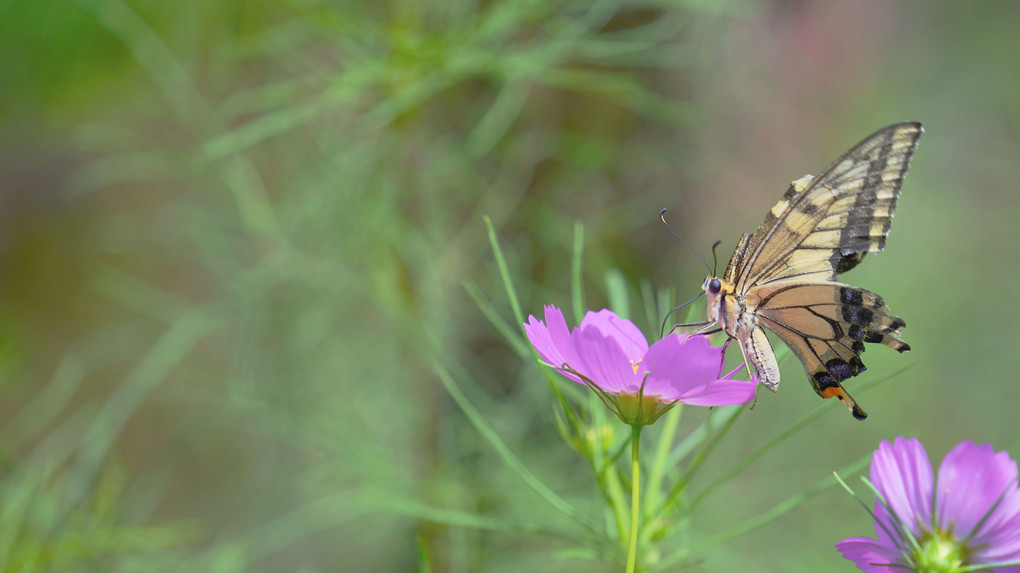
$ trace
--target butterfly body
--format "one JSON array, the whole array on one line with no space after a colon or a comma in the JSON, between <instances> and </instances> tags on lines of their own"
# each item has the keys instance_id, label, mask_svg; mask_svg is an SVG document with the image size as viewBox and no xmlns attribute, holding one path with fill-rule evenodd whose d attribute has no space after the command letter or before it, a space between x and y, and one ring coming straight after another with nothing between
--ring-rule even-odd
<instances>
[{"instance_id":1,"label":"butterfly body","mask_svg":"<svg viewBox=\"0 0 1020 573\"><path fill-rule=\"evenodd\" d=\"M840 383L867 370L860 358L866 343L880 343L904 353L911 348L900 338L904 320L892 315L880 295L836 280L838 275L857 266L867 253L883 250L904 176L922 130L920 123L899 123L880 129L843 155L817 177L806 176L794 181L754 234L743 234L722 277L708 276L702 287L708 298L708 326L716 325L739 342L746 364L754 369L757 380L774 392L780 383L778 364L764 329L772 330L799 357L815 391L824 398L839 398L859 420L867 416Z\"/></svg>"}]
</instances>

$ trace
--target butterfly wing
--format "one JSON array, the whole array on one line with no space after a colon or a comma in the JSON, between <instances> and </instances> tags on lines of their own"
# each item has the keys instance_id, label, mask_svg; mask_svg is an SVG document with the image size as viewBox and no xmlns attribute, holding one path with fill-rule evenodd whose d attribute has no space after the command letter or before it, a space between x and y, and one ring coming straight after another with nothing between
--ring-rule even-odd
<instances>
[{"instance_id":1,"label":"butterfly wing","mask_svg":"<svg viewBox=\"0 0 1020 573\"><path fill-rule=\"evenodd\" d=\"M909 122L890 125L865 138L816 177L807 176L793 182L753 235L743 235L724 274L724 287L735 297L720 296L720 315L728 317L724 328L739 339L745 356L767 388L776 389L779 379L773 355L761 327L774 331L800 359L816 392L826 398L839 397L860 420L867 416L842 386L841 382L866 370L860 358L865 342L883 343L903 353L910 347L899 337L905 321L891 314L880 296L836 281L836 275L855 267L867 253L883 250L904 177L923 129L920 123Z\"/></svg>"},{"instance_id":2,"label":"butterfly wing","mask_svg":"<svg viewBox=\"0 0 1020 573\"><path fill-rule=\"evenodd\" d=\"M754 286L782 280L818 281L835 280L835 275L855 267L867 252L878 252L884 248L904 176L923 129L920 123L910 122L891 125L876 132L851 149L816 177L806 176L794 182L780 201L774 206L756 232L746 243L742 241L742 252L731 261L733 283L738 294L746 293Z\"/></svg>"},{"instance_id":3,"label":"butterfly wing","mask_svg":"<svg viewBox=\"0 0 1020 573\"><path fill-rule=\"evenodd\" d=\"M863 289L835 282L806 282L784 281L756 288L748 301L749 306L753 305L756 321L760 325L773 331L787 344L800 359L815 391L824 398L837 397L847 405L859 420L867 416L842 386L841 382L866 370L860 356L865 350L865 343L882 343L902 353L911 348L901 339L901 330L906 324L901 318L892 315L880 296Z\"/></svg>"}]
</instances>

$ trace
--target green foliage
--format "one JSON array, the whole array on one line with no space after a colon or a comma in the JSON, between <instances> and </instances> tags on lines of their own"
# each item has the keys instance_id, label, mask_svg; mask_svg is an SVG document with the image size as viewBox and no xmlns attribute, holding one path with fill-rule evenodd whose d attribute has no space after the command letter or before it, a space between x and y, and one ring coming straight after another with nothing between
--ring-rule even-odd
<instances>
[{"instance_id":1,"label":"green foliage","mask_svg":"<svg viewBox=\"0 0 1020 573\"><path fill-rule=\"evenodd\" d=\"M1017 451L1013 431L984 422L1011 414L1016 385L959 381L1012 379L1000 346L973 335L994 330L1007 338L1014 323L986 304L966 315L966 338L954 312L993 263L1011 260L1013 200L1016 142L1002 118L1015 116L1015 71L1008 4L990 3L983 13L947 2L850 8L822 3L551 1L452 2L279 0L160 3L149 0L56 0L0 4L0 410L0 559L9 570L192 571L424 571L615 570L628 503L626 473L617 471L626 436L614 429L596 398L537 366L518 324L550 302L576 314L609 305L655 333L667 309L698 287L705 270L654 221L663 206L691 244L731 243L755 224L790 180L826 160L873 127L896 120L922 119L929 129L907 184L888 252L862 266L860 284L880 292L906 321L918 366L876 391L868 426L848 426L836 410L819 417L797 365L785 369L781 396L763 396L754 410L665 417L645 435L648 525L647 563L726 571L794 559L805 570L826 570L839 537L863 533L851 505L800 503L831 481L828 474L866 456L883 437L926 429L953 443L967 437ZM930 232L952 213L960 243L932 250ZM875 351L871 383L904 365ZM986 142L981 160L961 159L972 141ZM947 394L960 418L929 417L945 408ZM893 275L910 263L921 269L904 280ZM740 534L743 551L721 543ZM810 431L785 433L813 419Z\"/></svg>"},{"instance_id":2,"label":"green foliage","mask_svg":"<svg viewBox=\"0 0 1020 573\"><path fill-rule=\"evenodd\" d=\"M198 537L199 530L196 523L183 522L148 525L126 523L122 504L130 498L127 486L129 476L121 465L111 465L90 488L85 498L81 498L74 479L55 468L24 463L4 476L0 497L4 509L0 516L0 528L3 544L0 548L0 558L4 571L56 570L67 571L86 571L104 567L112 563L125 563L124 555L148 554L155 558L167 550L190 542Z\"/></svg>"}]
</instances>

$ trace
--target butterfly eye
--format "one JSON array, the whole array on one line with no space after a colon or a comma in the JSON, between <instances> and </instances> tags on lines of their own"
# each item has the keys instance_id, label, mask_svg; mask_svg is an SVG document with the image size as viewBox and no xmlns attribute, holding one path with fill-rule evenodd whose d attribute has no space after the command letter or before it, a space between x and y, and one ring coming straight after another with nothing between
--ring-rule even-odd
<instances>
[{"instance_id":1,"label":"butterfly eye","mask_svg":"<svg viewBox=\"0 0 1020 573\"><path fill-rule=\"evenodd\" d=\"M710 293L715 294L719 293L721 289L721 282L717 279L714 278L709 282L708 289Z\"/></svg>"}]
</instances>

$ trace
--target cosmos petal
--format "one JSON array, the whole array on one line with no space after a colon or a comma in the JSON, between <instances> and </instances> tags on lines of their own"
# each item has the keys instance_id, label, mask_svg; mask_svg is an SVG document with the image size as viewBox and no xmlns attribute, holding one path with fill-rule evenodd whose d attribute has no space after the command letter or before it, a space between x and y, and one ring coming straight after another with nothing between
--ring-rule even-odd
<instances>
[{"instance_id":1,"label":"cosmos petal","mask_svg":"<svg viewBox=\"0 0 1020 573\"><path fill-rule=\"evenodd\" d=\"M755 386L752 382L726 379L716 379L721 361L721 349L710 346L707 337L699 336L685 340L677 335L669 335L651 346L639 370L648 373L644 391L645 395L657 395L666 401L678 400L687 404L702 406L721 406L747 403L754 398Z\"/></svg>"},{"instance_id":2,"label":"cosmos petal","mask_svg":"<svg viewBox=\"0 0 1020 573\"><path fill-rule=\"evenodd\" d=\"M736 370L719 379L722 364L722 348L712 347L707 337L671 334L648 348L646 339L634 324L606 309L587 313L579 327L570 332L560 310L547 305L544 323L531 315L524 325L528 338L545 361L557 367L567 364L576 374L560 370L568 378L597 388L607 405L626 423L632 425L651 424L677 402L701 406L721 406L747 403L754 398L755 386L753 382L731 379Z\"/></svg>"},{"instance_id":3,"label":"cosmos petal","mask_svg":"<svg viewBox=\"0 0 1020 573\"><path fill-rule=\"evenodd\" d=\"M924 448L917 439L897 437L893 444L883 440L873 457L870 474L871 481L887 502L889 507L898 518L915 536L919 537L922 531L929 528L932 521L931 499L934 482L931 464ZM884 517L884 508L876 513Z\"/></svg>"},{"instance_id":4,"label":"cosmos petal","mask_svg":"<svg viewBox=\"0 0 1020 573\"><path fill-rule=\"evenodd\" d=\"M524 323L525 332L529 339L540 355L548 363L557 367L567 364L573 366L577 359L570 333L561 311L552 305L545 307L545 322L540 321L530 314L528 318L528 322ZM579 378L572 374L561 371L566 376L574 381L583 383Z\"/></svg>"},{"instance_id":5,"label":"cosmos petal","mask_svg":"<svg viewBox=\"0 0 1020 573\"><path fill-rule=\"evenodd\" d=\"M599 330L592 328L578 328L571 335L578 358L574 369L588 378L604 391L613 393L626 392L638 392L640 380L618 340L603 335Z\"/></svg>"},{"instance_id":6,"label":"cosmos petal","mask_svg":"<svg viewBox=\"0 0 1020 573\"><path fill-rule=\"evenodd\" d=\"M836 545L844 555L866 571L887 571L869 565L889 549L910 555L915 566L925 570L953 571L992 568L996 571L1020 573L1020 489L1017 464L1006 452L997 452L989 445L977 445L969 441L963 441L947 454L939 466L937 482L933 483L931 466L924 448L917 440L898 437L893 444L883 441L873 456L870 479L891 509L892 515L880 501L875 502L875 524L878 540L853 538ZM902 532L903 527L911 531L910 540Z\"/></svg>"},{"instance_id":7,"label":"cosmos petal","mask_svg":"<svg viewBox=\"0 0 1020 573\"><path fill-rule=\"evenodd\" d=\"M908 569L901 567L890 567L885 564L905 563L896 546L866 538L850 538L836 544L836 548L842 553L843 557L854 562L861 571L876 573L902 573Z\"/></svg>"},{"instance_id":8,"label":"cosmos petal","mask_svg":"<svg viewBox=\"0 0 1020 573\"><path fill-rule=\"evenodd\" d=\"M756 394L756 383L749 381L719 379L699 388L687 391L678 398L683 403L696 406L721 406L745 404L753 400Z\"/></svg>"},{"instance_id":9,"label":"cosmos petal","mask_svg":"<svg viewBox=\"0 0 1020 573\"><path fill-rule=\"evenodd\" d=\"M936 506L938 510L937 522L944 531L951 531L959 540L969 536L968 546L981 548L972 558L986 562L1020 561L1020 536L1016 527L1020 521L1020 491L1017 486L1017 465L1006 452L997 452L988 444L978 446L968 440L958 445L946 455L939 470ZM984 520L977 532L972 531Z\"/></svg>"},{"instance_id":10,"label":"cosmos petal","mask_svg":"<svg viewBox=\"0 0 1020 573\"><path fill-rule=\"evenodd\" d=\"M648 350L648 345L644 335L631 321L621 318L607 308L596 312L589 311L585 316L580 326L581 330L593 329L616 342L630 361L636 362L640 360Z\"/></svg>"}]
</instances>

